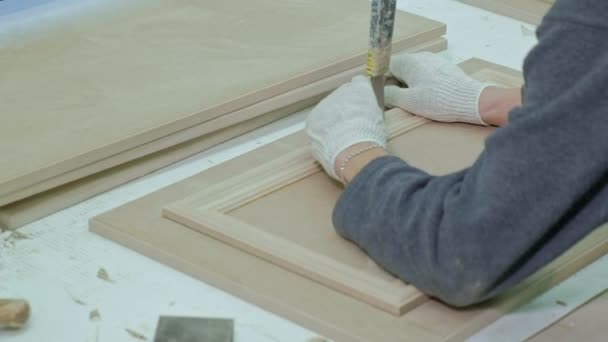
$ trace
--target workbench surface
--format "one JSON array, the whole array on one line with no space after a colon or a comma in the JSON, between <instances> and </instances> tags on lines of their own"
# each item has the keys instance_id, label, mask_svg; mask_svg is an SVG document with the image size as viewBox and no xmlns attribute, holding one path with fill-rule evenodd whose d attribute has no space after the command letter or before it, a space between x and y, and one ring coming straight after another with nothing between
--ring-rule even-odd
<instances>
[{"instance_id":1,"label":"workbench surface","mask_svg":"<svg viewBox=\"0 0 608 342\"><path fill-rule=\"evenodd\" d=\"M195 174L201 171L301 129L306 110L138 180L23 227L16 233L0 232L0 297L22 297L29 300L33 310L29 325L21 331L0 332L0 340L23 341L138 341L143 337L152 340L159 315L174 315L231 318L235 319L235 341L305 341L316 334L279 317L92 233L88 231L88 219L130 201ZM448 24L449 49L442 54L456 63L472 57L477 57L520 70L527 51L535 44L534 27L451 0L409 0L398 2L398 8ZM604 257L532 302L502 318L473 337L473 341L508 341L525 339L552 323L608 287L608 257ZM22 30L43 29L65 16L80 15L112 6L121 6L121 0L5 0L0 2L0 50L12 33Z\"/></svg>"}]
</instances>

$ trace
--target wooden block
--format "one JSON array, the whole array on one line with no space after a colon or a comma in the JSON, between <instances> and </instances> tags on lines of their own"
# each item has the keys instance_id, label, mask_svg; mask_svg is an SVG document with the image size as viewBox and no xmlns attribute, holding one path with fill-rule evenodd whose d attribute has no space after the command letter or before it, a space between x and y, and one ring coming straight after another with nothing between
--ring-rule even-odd
<instances>
[{"instance_id":1,"label":"wooden block","mask_svg":"<svg viewBox=\"0 0 608 342\"><path fill-rule=\"evenodd\" d=\"M313 104L327 92L344 83L357 74L364 70L358 67L341 73L238 111L240 119L251 116L249 120L235 124L236 121L221 120L222 124L209 128L208 123L198 125L171 136L162 144L158 144L159 140L143 145L141 149L133 149L100 162L119 165L107 170L82 178L78 178L87 173L79 169L61 176L73 178L77 180L0 208L0 229L14 229L72 205L185 158L232 138ZM409 52L428 51L437 52L445 50L447 46L447 40L440 38L405 49ZM17 197L21 197L38 191L35 186L21 191ZM119 164L123 161L134 158L138 151L144 156L130 162ZM160 150L145 157L147 151ZM174 147L163 148L174 144Z\"/></svg>"},{"instance_id":2,"label":"wooden block","mask_svg":"<svg viewBox=\"0 0 608 342\"><path fill-rule=\"evenodd\" d=\"M2 61L7 67L0 82L0 101L3 105L3 119L11 124L0 127L0 206L14 202L3 197L35 185L38 193L52 188L45 181L88 166L120 153L168 136L363 64L365 60L369 19L369 2L361 0L312 0L305 3L267 0L215 2L172 2L136 0L115 7L67 18L54 26L35 32L17 31L3 47ZM394 38L395 52L439 37L445 33L445 25L410 14L398 12ZM101 172L105 168L89 167L78 178ZM54 187L77 179L65 177L54 179Z\"/></svg>"},{"instance_id":3,"label":"wooden block","mask_svg":"<svg viewBox=\"0 0 608 342\"><path fill-rule=\"evenodd\" d=\"M21 299L0 299L0 329L18 329L25 325L30 315L30 307L29 303L25 300Z\"/></svg>"},{"instance_id":4,"label":"wooden block","mask_svg":"<svg viewBox=\"0 0 608 342\"><path fill-rule=\"evenodd\" d=\"M460 0L463 2L473 6L479 7L486 10L494 12L498 14L511 17L528 23L534 25L539 25L543 18L550 8L554 0Z\"/></svg>"},{"instance_id":5,"label":"wooden block","mask_svg":"<svg viewBox=\"0 0 608 342\"><path fill-rule=\"evenodd\" d=\"M193 276L338 341L461 341L510 310L549 288L585 265L608 251L608 225L599 228L550 264L497 299L467 310L457 310L431 300L398 317L345 294L259 258L253 257L246 252L160 216L163 207L209 188L218 183L237 176L254 165L278 158L307 144L306 136L300 132L258 149L92 219L90 229L152 258ZM409 146L410 151L429 148L435 150L450 148L459 151L458 145L469 146L478 138L461 129L465 126L472 130L485 128L466 125L438 124L431 127L428 123L401 136L406 136L424 129L430 130L445 126L443 133L454 130L453 136L442 139L430 139L430 131L420 133L428 139L419 146ZM276 200L286 200L283 196L265 196L271 198L267 201L258 201L234 214L249 222L261 219L252 212L265 206L276 206ZM495 65L476 60L465 64L467 70L477 77L490 74L487 69L500 70ZM439 160L424 157L424 151L417 151L416 163L440 170ZM294 212L286 210L276 219L285 220ZM453 162L448 168L460 168L464 162ZM408 144L394 146L399 151L404 151ZM466 153L458 151L458 160ZM465 154L470 156L476 151L470 151Z\"/></svg>"}]
</instances>

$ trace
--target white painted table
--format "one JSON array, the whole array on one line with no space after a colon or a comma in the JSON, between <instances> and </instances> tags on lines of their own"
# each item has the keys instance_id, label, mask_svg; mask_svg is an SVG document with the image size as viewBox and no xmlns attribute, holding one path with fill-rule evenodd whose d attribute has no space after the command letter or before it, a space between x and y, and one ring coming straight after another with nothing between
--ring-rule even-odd
<instances>
[{"instance_id":1,"label":"white painted table","mask_svg":"<svg viewBox=\"0 0 608 342\"><path fill-rule=\"evenodd\" d=\"M0 340L20 341L138 341L125 330L137 331L151 341L159 315L175 315L235 318L236 341L305 341L316 334L228 294L89 232L88 225L89 218L195 174L210 167L292 133L303 127L304 111L222 145L177 164L31 224L18 230L28 238L17 239L8 232L0 234L0 297L24 297L32 304L33 314L27 328L17 332L0 332ZM536 43L531 26L449 0L412 0L398 2L401 9L447 23L450 48L443 55L456 63L475 56L520 70L527 51ZM508 315L475 336L474 341L520 340L553 322L590 296L608 287L608 258L605 257L571 279L522 308ZM122 0L0 0L0 55L3 44L20 30L43 29L64 17L121 5ZM111 281L102 280L96 275L101 267L107 271ZM90 312L97 309L101 319L91 321ZM566 303L565 307L556 303L557 298Z\"/></svg>"}]
</instances>

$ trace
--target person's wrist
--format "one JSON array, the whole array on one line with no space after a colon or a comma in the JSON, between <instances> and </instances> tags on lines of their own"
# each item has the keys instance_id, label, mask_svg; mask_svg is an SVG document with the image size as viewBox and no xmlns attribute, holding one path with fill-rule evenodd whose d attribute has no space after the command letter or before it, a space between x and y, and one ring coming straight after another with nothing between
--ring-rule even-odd
<instances>
[{"instance_id":1,"label":"person's wrist","mask_svg":"<svg viewBox=\"0 0 608 342\"><path fill-rule=\"evenodd\" d=\"M515 107L521 105L521 90L518 88L501 88L493 86L489 86L483 90L480 96L478 106L480 117L483 121L490 125L497 126L504 126L508 121L508 113Z\"/></svg>"},{"instance_id":2,"label":"person's wrist","mask_svg":"<svg viewBox=\"0 0 608 342\"><path fill-rule=\"evenodd\" d=\"M334 166L335 173L344 184L348 184L358 173L362 169L370 162L379 157L387 155L387 153L383 146L373 142L363 142L352 145L340 152L336 158Z\"/></svg>"}]
</instances>

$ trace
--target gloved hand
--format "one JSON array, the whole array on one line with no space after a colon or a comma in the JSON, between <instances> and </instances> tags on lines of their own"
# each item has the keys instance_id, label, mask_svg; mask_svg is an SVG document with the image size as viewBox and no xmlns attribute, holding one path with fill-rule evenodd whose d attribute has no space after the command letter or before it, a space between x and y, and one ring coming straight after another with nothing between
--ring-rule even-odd
<instances>
[{"instance_id":1,"label":"gloved hand","mask_svg":"<svg viewBox=\"0 0 608 342\"><path fill-rule=\"evenodd\" d=\"M338 180L342 181L336 171L336 157L347 148L359 143L367 142L386 148L386 131L384 123L383 111L379 107L369 79L362 76L357 76L351 82L340 87L317 105L309 115L306 124L306 130L311 142L313 156L318 160L329 175Z\"/></svg>"},{"instance_id":2,"label":"gloved hand","mask_svg":"<svg viewBox=\"0 0 608 342\"><path fill-rule=\"evenodd\" d=\"M385 86L385 102L388 107L399 107L409 112L432 120L446 122L462 122L483 125L487 125L481 118L479 111L479 99L482 92L488 85L470 78L457 66L432 53L424 52L413 54L404 54L396 56L392 59L390 69L394 76L406 84L409 88L402 88L395 86Z\"/></svg>"}]
</instances>

